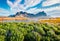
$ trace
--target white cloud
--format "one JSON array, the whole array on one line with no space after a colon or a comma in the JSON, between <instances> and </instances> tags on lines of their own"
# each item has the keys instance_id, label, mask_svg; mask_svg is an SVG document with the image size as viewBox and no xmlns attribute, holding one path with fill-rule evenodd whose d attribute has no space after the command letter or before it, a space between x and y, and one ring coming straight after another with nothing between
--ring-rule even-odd
<instances>
[{"instance_id":1,"label":"white cloud","mask_svg":"<svg viewBox=\"0 0 60 41\"><path fill-rule=\"evenodd\" d=\"M22 1L20 0L15 0L13 4L11 1L7 0L7 3L10 7L11 12L14 14L22 9L19 8L22 8L19 3Z\"/></svg>"},{"instance_id":2,"label":"white cloud","mask_svg":"<svg viewBox=\"0 0 60 41\"><path fill-rule=\"evenodd\" d=\"M15 2L13 4L11 1L7 0L7 3L12 9L18 6L18 4L22 1L20 0L15 0Z\"/></svg>"},{"instance_id":3,"label":"white cloud","mask_svg":"<svg viewBox=\"0 0 60 41\"><path fill-rule=\"evenodd\" d=\"M41 2L41 0L25 0L25 3L23 5L19 4L21 1L22 0L16 0L13 4L11 1L7 0L8 5L11 7L11 11L14 13L15 13L19 11L26 11L27 8L33 6L34 6Z\"/></svg>"},{"instance_id":4,"label":"white cloud","mask_svg":"<svg viewBox=\"0 0 60 41\"><path fill-rule=\"evenodd\" d=\"M44 6L48 6L53 5L59 3L60 3L60 0L46 0L45 3L44 1L42 5Z\"/></svg>"},{"instance_id":5,"label":"white cloud","mask_svg":"<svg viewBox=\"0 0 60 41\"><path fill-rule=\"evenodd\" d=\"M25 0L24 6L25 4L26 8L29 7L30 7L34 6L38 4L43 0Z\"/></svg>"},{"instance_id":6,"label":"white cloud","mask_svg":"<svg viewBox=\"0 0 60 41\"><path fill-rule=\"evenodd\" d=\"M13 3L11 1L7 0L7 4L11 7L13 7Z\"/></svg>"},{"instance_id":7,"label":"white cloud","mask_svg":"<svg viewBox=\"0 0 60 41\"><path fill-rule=\"evenodd\" d=\"M21 1L22 0L16 0L13 4L11 1L7 0L8 5L12 8L10 9L14 9L18 8L17 10L19 11L18 9L25 11L23 10L25 10L29 7L35 6L36 5L42 1L40 0L25 0L25 3L23 5L19 4Z\"/></svg>"},{"instance_id":8,"label":"white cloud","mask_svg":"<svg viewBox=\"0 0 60 41\"><path fill-rule=\"evenodd\" d=\"M5 9L0 8L0 16L7 16L11 14L11 12Z\"/></svg>"}]
</instances>

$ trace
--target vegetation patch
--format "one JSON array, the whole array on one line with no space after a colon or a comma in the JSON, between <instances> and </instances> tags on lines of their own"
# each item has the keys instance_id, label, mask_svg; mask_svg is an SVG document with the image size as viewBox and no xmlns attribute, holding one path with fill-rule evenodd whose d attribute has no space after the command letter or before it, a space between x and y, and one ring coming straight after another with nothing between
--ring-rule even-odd
<instances>
[{"instance_id":1,"label":"vegetation patch","mask_svg":"<svg viewBox=\"0 0 60 41\"><path fill-rule=\"evenodd\" d=\"M17 23L19 22L7 22L3 23L0 23L0 41L60 41L60 26L58 25L51 24L45 23L41 23L29 22L27 23L23 22Z\"/></svg>"}]
</instances>

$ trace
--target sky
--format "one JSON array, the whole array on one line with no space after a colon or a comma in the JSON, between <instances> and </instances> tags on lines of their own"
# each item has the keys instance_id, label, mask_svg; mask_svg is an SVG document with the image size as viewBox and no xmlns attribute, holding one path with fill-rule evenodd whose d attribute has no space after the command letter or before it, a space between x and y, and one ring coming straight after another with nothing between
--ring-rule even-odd
<instances>
[{"instance_id":1,"label":"sky","mask_svg":"<svg viewBox=\"0 0 60 41\"><path fill-rule=\"evenodd\" d=\"M30 13L35 14L37 14L39 12L45 11L45 12L48 16L55 17L60 17L60 0L0 0L0 16L8 16L13 14L17 14L16 13L21 11Z\"/></svg>"}]
</instances>

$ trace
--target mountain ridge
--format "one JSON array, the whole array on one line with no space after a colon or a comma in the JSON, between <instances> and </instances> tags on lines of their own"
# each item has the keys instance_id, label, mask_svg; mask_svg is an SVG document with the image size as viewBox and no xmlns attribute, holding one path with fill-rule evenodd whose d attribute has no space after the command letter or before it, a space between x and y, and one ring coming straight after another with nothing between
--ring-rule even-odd
<instances>
[{"instance_id":1,"label":"mountain ridge","mask_svg":"<svg viewBox=\"0 0 60 41\"><path fill-rule=\"evenodd\" d=\"M21 16L25 17L36 17L47 16L47 15L44 11L40 12L36 13L38 14L29 13L21 11L19 12L18 12L14 15L9 15L9 17L14 17L23 15Z\"/></svg>"}]
</instances>

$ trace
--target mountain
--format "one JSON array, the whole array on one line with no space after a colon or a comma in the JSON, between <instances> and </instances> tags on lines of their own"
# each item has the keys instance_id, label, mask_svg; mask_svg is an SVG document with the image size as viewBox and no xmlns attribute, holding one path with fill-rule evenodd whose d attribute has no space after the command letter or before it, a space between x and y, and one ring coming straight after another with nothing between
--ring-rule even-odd
<instances>
[{"instance_id":1,"label":"mountain","mask_svg":"<svg viewBox=\"0 0 60 41\"><path fill-rule=\"evenodd\" d=\"M40 12L39 12L36 14L29 13L21 11L19 13L18 11L15 15L11 15L8 17L14 17L22 15L24 17L36 17L47 16L47 15L44 11Z\"/></svg>"}]
</instances>

